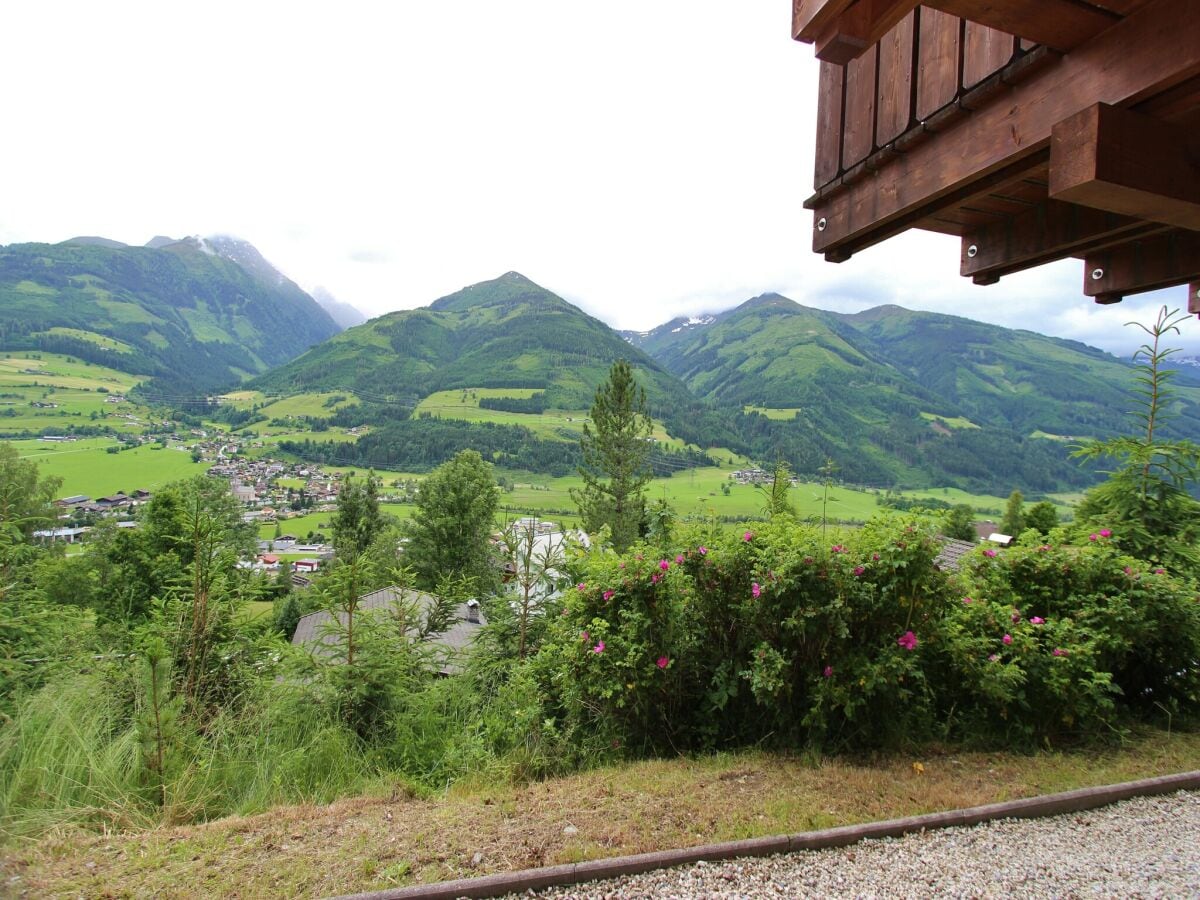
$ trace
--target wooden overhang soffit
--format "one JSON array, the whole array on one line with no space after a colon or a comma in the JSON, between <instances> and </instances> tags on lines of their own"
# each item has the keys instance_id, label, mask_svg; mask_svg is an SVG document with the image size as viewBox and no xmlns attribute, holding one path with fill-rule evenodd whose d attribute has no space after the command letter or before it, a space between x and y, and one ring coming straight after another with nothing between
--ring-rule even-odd
<instances>
[{"instance_id":1,"label":"wooden overhang soffit","mask_svg":"<svg viewBox=\"0 0 1200 900\"><path fill-rule=\"evenodd\" d=\"M1200 134L1153 117L1098 102L1052 126L1049 195L1052 199L1200 232Z\"/></svg>"},{"instance_id":2,"label":"wooden overhang soffit","mask_svg":"<svg viewBox=\"0 0 1200 900\"><path fill-rule=\"evenodd\" d=\"M818 59L840 64L850 61L872 46L918 5L937 10L1004 32L1060 52L1070 52L1144 4L1147 0L998 0L793 0L793 38L814 45Z\"/></svg>"},{"instance_id":3,"label":"wooden overhang soffit","mask_svg":"<svg viewBox=\"0 0 1200 900\"><path fill-rule=\"evenodd\" d=\"M1200 0L1090 0L1127 15L1051 65L1015 84L998 72L1001 93L966 112L955 106L960 115L932 128L940 112L926 119L918 101L917 125L895 141L897 150L875 167L869 158L862 173L846 167L849 150L856 137L846 110L854 97L831 63L822 64L822 77L834 101L824 107L830 122L818 121L818 185L833 179L804 205L814 210L813 250L836 262L912 227L944 228L963 237L962 273L984 283L1049 260L1103 251L1111 245L1179 229L1200 230L1200 157L1197 153L1197 80L1200 76ZM1049 180L1039 197L1005 217L977 217L979 223L956 226L945 215L974 203L978 195L1009 195L1013 183L1026 186ZM796 9L807 16L801 27L822 22L816 15L850 7L841 0L800 0ZM828 171L822 169L821 141L834 137ZM987 6L1011 8L1021 3L992 0ZM862 60L884 60L883 47ZM1181 88L1173 107L1161 102ZM907 141L913 133L924 140Z\"/></svg>"}]
</instances>

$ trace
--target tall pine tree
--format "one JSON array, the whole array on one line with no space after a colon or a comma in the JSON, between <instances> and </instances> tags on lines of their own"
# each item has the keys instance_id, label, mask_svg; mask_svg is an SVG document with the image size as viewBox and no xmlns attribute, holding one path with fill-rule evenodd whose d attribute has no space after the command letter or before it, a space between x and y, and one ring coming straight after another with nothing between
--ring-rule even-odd
<instances>
[{"instance_id":1,"label":"tall pine tree","mask_svg":"<svg viewBox=\"0 0 1200 900\"><path fill-rule=\"evenodd\" d=\"M637 385L630 363L619 359L611 368L608 380L597 389L590 414L591 424L585 423L581 443L583 462L578 471L584 482L583 489L572 489L571 494L579 509L586 531L594 533L606 525L610 528L613 545L622 552L638 539L645 514L645 488L651 477L649 463L652 426L644 389Z\"/></svg>"}]
</instances>

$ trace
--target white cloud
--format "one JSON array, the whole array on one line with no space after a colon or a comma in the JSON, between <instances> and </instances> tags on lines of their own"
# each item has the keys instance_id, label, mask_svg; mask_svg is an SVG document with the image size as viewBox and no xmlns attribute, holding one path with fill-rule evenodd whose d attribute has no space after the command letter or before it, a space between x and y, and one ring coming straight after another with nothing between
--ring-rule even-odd
<instances>
[{"instance_id":1,"label":"white cloud","mask_svg":"<svg viewBox=\"0 0 1200 900\"><path fill-rule=\"evenodd\" d=\"M324 284L338 297L371 313L421 305L465 285L515 268L618 327L648 328L675 315L718 309L772 289L809 304L851 309L886 300L1116 345L1129 309L1095 311L1081 293L1070 263L980 289L957 277L958 242L930 235L905 236L835 267L809 251L811 220L800 206L811 184L816 68L810 47L792 43L784 0L618 0L599 6L544 0L438 3L211 2L200 7L154 2L77 3L7 4L0 8L0 28L7 38L0 68L8 123L0 181L0 241L58 241L77 234L99 234L138 244L157 234L234 233L245 237L302 285Z\"/></svg>"}]
</instances>

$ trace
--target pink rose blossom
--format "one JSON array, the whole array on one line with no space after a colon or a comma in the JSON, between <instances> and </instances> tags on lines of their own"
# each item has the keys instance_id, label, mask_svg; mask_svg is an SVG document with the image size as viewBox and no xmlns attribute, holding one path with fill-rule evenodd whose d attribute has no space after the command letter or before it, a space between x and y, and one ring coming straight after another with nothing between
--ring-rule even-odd
<instances>
[{"instance_id":1,"label":"pink rose blossom","mask_svg":"<svg viewBox=\"0 0 1200 900\"><path fill-rule=\"evenodd\" d=\"M865 567L861 566L854 567L853 573L855 576L859 576L863 575L865 571Z\"/></svg>"},{"instance_id":2,"label":"pink rose blossom","mask_svg":"<svg viewBox=\"0 0 1200 900\"><path fill-rule=\"evenodd\" d=\"M872 560L875 561L879 561L881 556L877 553L873 553L872 556Z\"/></svg>"},{"instance_id":3,"label":"pink rose blossom","mask_svg":"<svg viewBox=\"0 0 1200 900\"><path fill-rule=\"evenodd\" d=\"M1037 548L1038 552L1046 552L1051 549L1050 545L1044 544Z\"/></svg>"},{"instance_id":4,"label":"pink rose blossom","mask_svg":"<svg viewBox=\"0 0 1200 900\"><path fill-rule=\"evenodd\" d=\"M1130 566L1125 566L1124 569L1124 573L1128 575L1133 575L1133 570Z\"/></svg>"},{"instance_id":5,"label":"pink rose blossom","mask_svg":"<svg viewBox=\"0 0 1200 900\"><path fill-rule=\"evenodd\" d=\"M1044 624L1045 620L1041 617L1037 616L1033 616L1029 620L1031 624L1037 625Z\"/></svg>"},{"instance_id":6,"label":"pink rose blossom","mask_svg":"<svg viewBox=\"0 0 1200 900\"><path fill-rule=\"evenodd\" d=\"M987 548L983 550L983 555L989 558L994 558L997 554L995 550L991 548Z\"/></svg>"},{"instance_id":7,"label":"pink rose blossom","mask_svg":"<svg viewBox=\"0 0 1200 900\"><path fill-rule=\"evenodd\" d=\"M973 602L972 598L968 596L964 596L962 599L962 603L966 604L970 604Z\"/></svg>"},{"instance_id":8,"label":"pink rose blossom","mask_svg":"<svg viewBox=\"0 0 1200 900\"><path fill-rule=\"evenodd\" d=\"M681 564L685 562L685 558L682 554L678 554L675 559L676 564Z\"/></svg>"},{"instance_id":9,"label":"pink rose blossom","mask_svg":"<svg viewBox=\"0 0 1200 900\"><path fill-rule=\"evenodd\" d=\"M1056 657L1064 657L1068 655L1067 651L1066 651L1061 648L1054 648L1052 655Z\"/></svg>"},{"instance_id":10,"label":"pink rose blossom","mask_svg":"<svg viewBox=\"0 0 1200 900\"><path fill-rule=\"evenodd\" d=\"M823 671L823 677L828 678L832 677L833 673L833 668L831 665L827 665Z\"/></svg>"},{"instance_id":11,"label":"pink rose blossom","mask_svg":"<svg viewBox=\"0 0 1200 900\"><path fill-rule=\"evenodd\" d=\"M998 654L994 654L989 655L988 660L990 662L995 662L999 660Z\"/></svg>"},{"instance_id":12,"label":"pink rose blossom","mask_svg":"<svg viewBox=\"0 0 1200 900\"><path fill-rule=\"evenodd\" d=\"M752 596L757 599L761 596L761 587L757 582L753 582L751 590Z\"/></svg>"},{"instance_id":13,"label":"pink rose blossom","mask_svg":"<svg viewBox=\"0 0 1200 900\"><path fill-rule=\"evenodd\" d=\"M746 531L743 535L743 541L748 542L752 541L754 534L752 531Z\"/></svg>"},{"instance_id":14,"label":"pink rose blossom","mask_svg":"<svg viewBox=\"0 0 1200 900\"><path fill-rule=\"evenodd\" d=\"M651 580L651 584L658 584L660 580L660 577L657 573L652 575Z\"/></svg>"},{"instance_id":15,"label":"pink rose blossom","mask_svg":"<svg viewBox=\"0 0 1200 900\"><path fill-rule=\"evenodd\" d=\"M1098 540L1098 535L1095 533L1093 533L1089 535L1089 541L1090 541L1094 542Z\"/></svg>"},{"instance_id":16,"label":"pink rose blossom","mask_svg":"<svg viewBox=\"0 0 1200 900\"><path fill-rule=\"evenodd\" d=\"M838 544L831 546L831 553L841 553L846 552L845 546Z\"/></svg>"},{"instance_id":17,"label":"pink rose blossom","mask_svg":"<svg viewBox=\"0 0 1200 900\"><path fill-rule=\"evenodd\" d=\"M614 591L610 589L603 592L602 597L603 601L609 601L614 595Z\"/></svg>"},{"instance_id":18,"label":"pink rose blossom","mask_svg":"<svg viewBox=\"0 0 1200 900\"><path fill-rule=\"evenodd\" d=\"M669 658L666 656L661 656L657 659L656 666L661 670L666 668L669 664Z\"/></svg>"},{"instance_id":19,"label":"pink rose blossom","mask_svg":"<svg viewBox=\"0 0 1200 900\"><path fill-rule=\"evenodd\" d=\"M626 563L622 561L622 562L619 563L619 569L624 570L626 567Z\"/></svg>"},{"instance_id":20,"label":"pink rose blossom","mask_svg":"<svg viewBox=\"0 0 1200 900\"><path fill-rule=\"evenodd\" d=\"M665 559L660 560L658 565L659 569L665 572L670 568L670 562Z\"/></svg>"},{"instance_id":21,"label":"pink rose blossom","mask_svg":"<svg viewBox=\"0 0 1200 900\"><path fill-rule=\"evenodd\" d=\"M1166 572L1165 568L1157 568L1154 570L1154 574L1166 574Z\"/></svg>"},{"instance_id":22,"label":"pink rose blossom","mask_svg":"<svg viewBox=\"0 0 1200 900\"><path fill-rule=\"evenodd\" d=\"M590 635L588 631L584 631L581 635L581 640L586 643L590 640Z\"/></svg>"},{"instance_id":23,"label":"pink rose blossom","mask_svg":"<svg viewBox=\"0 0 1200 900\"><path fill-rule=\"evenodd\" d=\"M813 564L814 558L810 556L806 556L804 559L804 564L809 565Z\"/></svg>"},{"instance_id":24,"label":"pink rose blossom","mask_svg":"<svg viewBox=\"0 0 1200 900\"><path fill-rule=\"evenodd\" d=\"M1105 528L1100 530L1099 533L1100 537L1107 538L1111 537L1112 533L1110 529Z\"/></svg>"},{"instance_id":25,"label":"pink rose blossom","mask_svg":"<svg viewBox=\"0 0 1200 900\"><path fill-rule=\"evenodd\" d=\"M592 649L593 653L598 655L603 653L605 650L605 641L599 641Z\"/></svg>"},{"instance_id":26,"label":"pink rose blossom","mask_svg":"<svg viewBox=\"0 0 1200 900\"><path fill-rule=\"evenodd\" d=\"M698 547L698 553L703 556L707 554L708 550L706 546L702 545Z\"/></svg>"},{"instance_id":27,"label":"pink rose blossom","mask_svg":"<svg viewBox=\"0 0 1200 900\"><path fill-rule=\"evenodd\" d=\"M897 644L906 650L911 651L915 649L918 643L918 640L915 634L911 630L908 631L897 640Z\"/></svg>"},{"instance_id":28,"label":"pink rose blossom","mask_svg":"<svg viewBox=\"0 0 1200 900\"><path fill-rule=\"evenodd\" d=\"M1011 621L1016 624L1020 622L1022 617L1018 611L1014 611L1011 616Z\"/></svg>"},{"instance_id":29,"label":"pink rose blossom","mask_svg":"<svg viewBox=\"0 0 1200 900\"><path fill-rule=\"evenodd\" d=\"M1006 633L1003 637L1002 641L1006 646L1011 645L1013 640L1011 635Z\"/></svg>"},{"instance_id":30,"label":"pink rose blossom","mask_svg":"<svg viewBox=\"0 0 1200 900\"><path fill-rule=\"evenodd\" d=\"M586 584L582 582L576 585L578 591L582 592L586 590Z\"/></svg>"}]
</instances>

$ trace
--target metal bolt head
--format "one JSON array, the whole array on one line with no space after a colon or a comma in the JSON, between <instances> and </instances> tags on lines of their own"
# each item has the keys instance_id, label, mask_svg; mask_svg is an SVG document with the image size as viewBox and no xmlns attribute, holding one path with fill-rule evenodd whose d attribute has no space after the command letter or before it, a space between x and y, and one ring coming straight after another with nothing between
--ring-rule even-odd
<instances>
[{"instance_id":1,"label":"metal bolt head","mask_svg":"<svg viewBox=\"0 0 1200 900\"><path fill-rule=\"evenodd\" d=\"M822 232L826 230L827 226L827 220L825 217L821 217L817 222L817 230Z\"/></svg>"},{"instance_id":2,"label":"metal bolt head","mask_svg":"<svg viewBox=\"0 0 1200 900\"><path fill-rule=\"evenodd\" d=\"M1103 268L1097 267L1090 272L1092 280L1099 280L1103 278L1105 274L1105 270Z\"/></svg>"},{"instance_id":3,"label":"metal bolt head","mask_svg":"<svg viewBox=\"0 0 1200 900\"><path fill-rule=\"evenodd\" d=\"M973 258L977 255L978 251L977 245L973 244L967 248L967 254L968 258Z\"/></svg>"}]
</instances>

